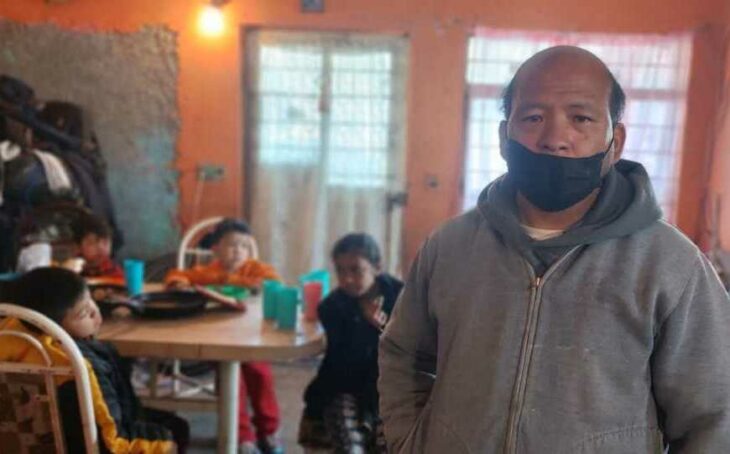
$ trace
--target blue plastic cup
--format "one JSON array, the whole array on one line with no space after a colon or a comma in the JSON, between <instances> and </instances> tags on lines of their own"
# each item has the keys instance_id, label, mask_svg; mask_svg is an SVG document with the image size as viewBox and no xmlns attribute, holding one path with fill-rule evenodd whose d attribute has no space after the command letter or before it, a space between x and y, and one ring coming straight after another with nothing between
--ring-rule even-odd
<instances>
[{"instance_id":1,"label":"blue plastic cup","mask_svg":"<svg viewBox=\"0 0 730 454\"><path fill-rule=\"evenodd\" d=\"M127 289L129 296L135 296L141 294L143 290L144 280L144 262L140 260L131 259L127 259L123 261L124 268L124 272Z\"/></svg>"},{"instance_id":2,"label":"blue plastic cup","mask_svg":"<svg viewBox=\"0 0 730 454\"><path fill-rule=\"evenodd\" d=\"M299 298L299 290L295 287L283 287L278 291L276 299L276 313L277 325L279 329L288 330L294 329L296 327L297 315L297 310Z\"/></svg>"},{"instance_id":3,"label":"blue plastic cup","mask_svg":"<svg viewBox=\"0 0 730 454\"><path fill-rule=\"evenodd\" d=\"M263 316L265 320L275 320L277 316L277 295L279 291L283 286L279 281L271 280L265 280L263 283Z\"/></svg>"}]
</instances>

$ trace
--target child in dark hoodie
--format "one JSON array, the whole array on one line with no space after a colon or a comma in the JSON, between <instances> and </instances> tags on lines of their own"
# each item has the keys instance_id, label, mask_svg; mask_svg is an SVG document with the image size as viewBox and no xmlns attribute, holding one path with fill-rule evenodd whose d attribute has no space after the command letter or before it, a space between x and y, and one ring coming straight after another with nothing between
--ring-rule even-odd
<instances>
[{"instance_id":1,"label":"child in dark hoodie","mask_svg":"<svg viewBox=\"0 0 730 454\"><path fill-rule=\"evenodd\" d=\"M93 405L99 429L100 453L129 453L133 452L166 453L184 453L189 439L189 426L185 420L167 412L143 408L134 392L129 377L129 363L123 360L112 345L95 339L103 321L99 310L90 295L84 279L72 271L61 268L46 267L35 269L21 276L13 285L12 296L15 303L41 313L57 323L75 340L82 354L91 366L94 377L90 377L93 389L97 386L103 399L96 399L97 395L92 388ZM63 418L64 433L69 452L83 452L83 436L75 385L70 381L60 386L58 396Z\"/></svg>"},{"instance_id":2,"label":"child in dark hoodie","mask_svg":"<svg viewBox=\"0 0 730 454\"><path fill-rule=\"evenodd\" d=\"M403 285L399 280L381 270L381 255L375 240L366 233L351 233L336 241L332 254L339 286L327 296L319 306L318 313L327 338L327 347L323 361L315 378L306 389L304 415L300 426L299 443L308 448L334 448L335 452L382 452L383 446L379 443L377 434L379 427L377 382L378 374L378 348L379 336L388 320Z\"/></svg>"}]
</instances>

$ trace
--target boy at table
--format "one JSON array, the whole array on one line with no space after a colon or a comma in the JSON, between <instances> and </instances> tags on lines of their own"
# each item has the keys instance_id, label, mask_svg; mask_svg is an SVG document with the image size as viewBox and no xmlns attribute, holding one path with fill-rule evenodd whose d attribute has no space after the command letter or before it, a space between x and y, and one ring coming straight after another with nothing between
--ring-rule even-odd
<instances>
[{"instance_id":1,"label":"boy at table","mask_svg":"<svg viewBox=\"0 0 730 454\"><path fill-rule=\"evenodd\" d=\"M184 454L189 441L189 426L187 421L169 412L142 407L131 385L129 363L120 357L113 345L95 339L102 323L102 317L90 294L84 279L74 272L60 267L41 267L28 272L13 282L9 299L19 305L41 313L57 323L73 338L90 367L89 373L94 413L99 430L99 449L100 453L124 454L131 453ZM69 452L82 452L84 446L76 387L72 380L67 380L58 387L58 399L62 414L63 430ZM10 340L0 343L0 361L5 360L33 362L32 349L28 348L26 341L16 342ZM65 364L68 360L62 350L49 337L27 327L27 332L46 344L50 344L53 360L58 365ZM0 329L18 329L21 322L14 319L6 319L0 323Z\"/></svg>"},{"instance_id":2,"label":"boy at table","mask_svg":"<svg viewBox=\"0 0 730 454\"><path fill-rule=\"evenodd\" d=\"M96 216L90 214L78 220L73 227L74 238L78 249L78 255L85 261L80 275L89 278L109 278L121 284L124 284L124 275L120 266L114 262L111 256L112 244L112 233L110 228L104 220Z\"/></svg>"},{"instance_id":3,"label":"boy at table","mask_svg":"<svg viewBox=\"0 0 730 454\"><path fill-rule=\"evenodd\" d=\"M194 285L219 285L224 284L259 290L264 280L279 280L279 276L272 266L252 258L252 240L250 228L245 222L226 218L216 226L211 235L212 250L214 257L213 262L207 265L196 266L187 270L174 270L167 275L165 282L167 286L179 288ZM259 362L248 362L241 365L242 374L239 386L239 422L238 439L241 453L277 453L283 451L277 445L275 437L280 421L279 410L274 388L273 376L270 364ZM248 402L249 398L254 412L252 419L248 411Z\"/></svg>"}]
</instances>

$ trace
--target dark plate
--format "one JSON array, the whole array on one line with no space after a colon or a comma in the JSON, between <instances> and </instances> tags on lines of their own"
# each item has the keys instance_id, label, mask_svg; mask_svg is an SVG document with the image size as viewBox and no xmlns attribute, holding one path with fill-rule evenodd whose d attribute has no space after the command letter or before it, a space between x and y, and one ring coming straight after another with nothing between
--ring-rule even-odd
<instances>
[{"instance_id":1,"label":"dark plate","mask_svg":"<svg viewBox=\"0 0 730 454\"><path fill-rule=\"evenodd\" d=\"M204 310L207 303L207 298L194 291L174 290L168 291L144 293L123 301L116 300L104 300L98 302L99 306L103 313L109 313L113 310L119 307L127 307L136 315L147 318L163 319L184 317L200 313Z\"/></svg>"}]
</instances>

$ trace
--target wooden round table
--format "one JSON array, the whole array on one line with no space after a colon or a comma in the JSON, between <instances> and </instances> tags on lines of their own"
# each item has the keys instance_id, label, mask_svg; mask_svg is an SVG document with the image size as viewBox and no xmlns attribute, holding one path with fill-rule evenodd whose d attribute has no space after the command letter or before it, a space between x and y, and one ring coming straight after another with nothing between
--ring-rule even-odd
<instances>
[{"instance_id":1,"label":"wooden round table","mask_svg":"<svg viewBox=\"0 0 730 454\"><path fill-rule=\"evenodd\" d=\"M254 361L289 360L317 355L323 351L325 345L323 332L318 322L306 322L300 317L296 330L278 330L273 322L263 320L261 298L248 299L246 312L237 312L229 310L213 309L199 315L170 320L154 320L130 316L106 318L98 338L113 343L122 355L168 359L186 359L218 362L220 380L218 406L219 419L218 426L218 452L223 453L235 453L237 447L239 366L241 362Z\"/></svg>"}]
</instances>

